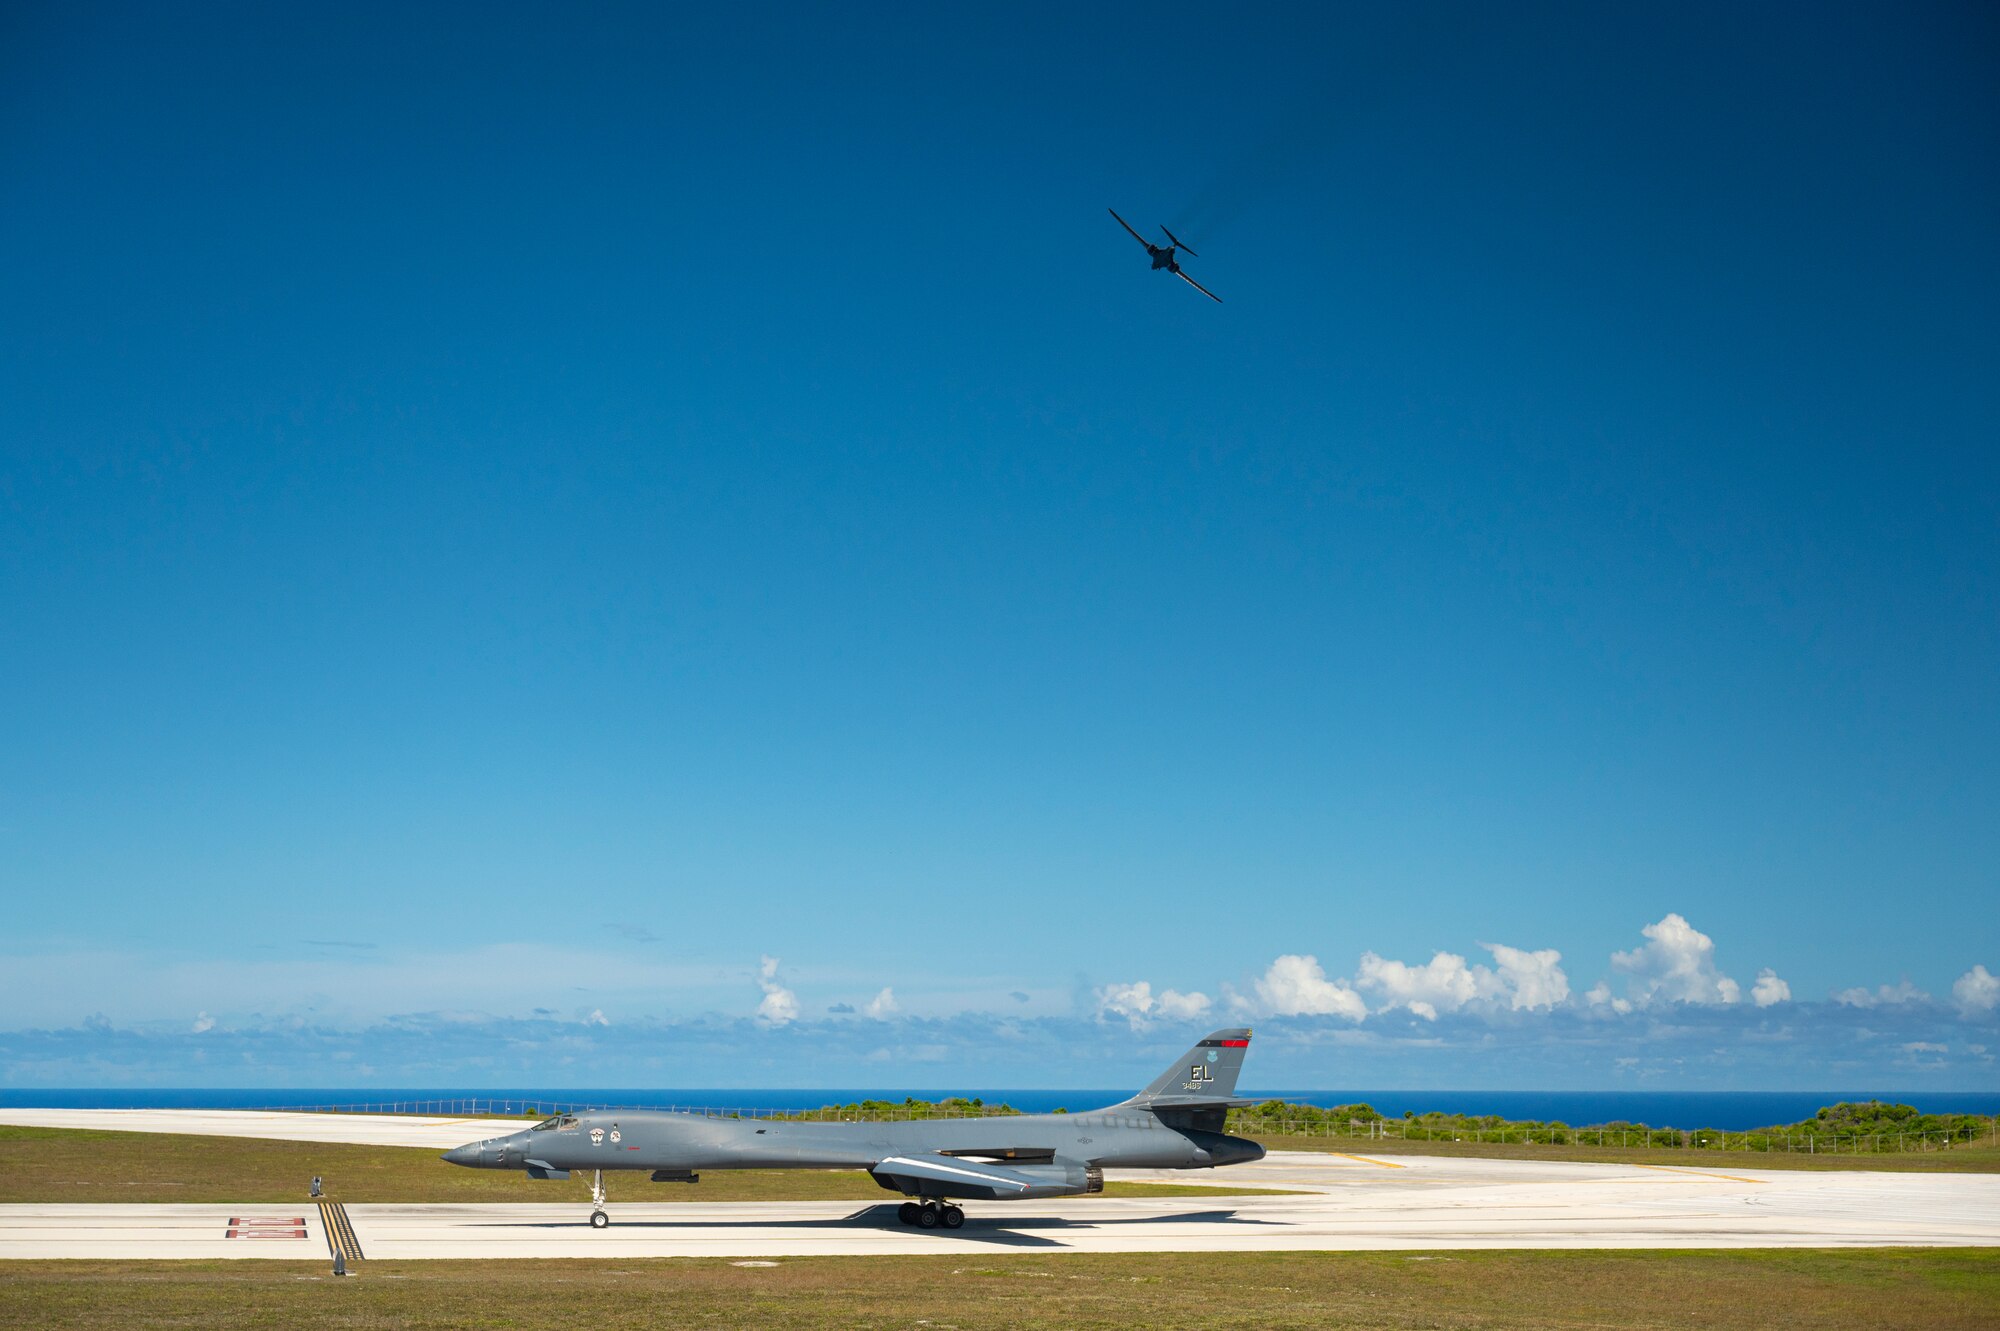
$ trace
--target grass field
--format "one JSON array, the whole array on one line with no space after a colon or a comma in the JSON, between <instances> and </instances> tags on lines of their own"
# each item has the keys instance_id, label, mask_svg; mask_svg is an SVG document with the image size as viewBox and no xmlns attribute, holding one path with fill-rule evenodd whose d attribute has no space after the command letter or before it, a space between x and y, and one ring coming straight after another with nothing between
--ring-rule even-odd
<instances>
[{"instance_id":1,"label":"grass field","mask_svg":"<svg viewBox=\"0 0 2000 1331\"><path fill-rule=\"evenodd\" d=\"M354 1279L334 1280L324 1266L260 1261L205 1263L12 1262L0 1267L0 1327L83 1328L231 1327L231 1331L326 1326L362 1331L384 1328L522 1327L542 1331L607 1331L643 1327L798 1329L857 1326L981 1330L988 1328L1333 1328L1712 1329L1793 1328L1839 1331L1919 1327L1969 1331L2000 1326L2000 1253L1993 1250L1774 1252L1136 1255L815 1258L750 1268L712 1259L502 1262L366 1262Z\"/></svg>"},{"instance_id":2,"label":"grass field","mask_svg":"<svg viewBox=\"0 0 2000 1331\"><path fill-rule=\"evenodd\" d=\"M343 1202L580 1202L588 1196L588 1180L579 1174L567 1182L530 1180L521 1172L467 1169L442 1163L438 1152L419 1149L202 1136L0 1126L0 1202L250 1203L303 1200L313 1175L322 1175L328 1196ZM862 1171L708 1171L697 1185L651 1183L643 1173L608 1172L604 1180L612 1202L720 1202L774 1200L889 1200L893 1198ZM1108 1196L1247 1195L1260 1190L1196 1185L1156 1185L1113 1181L1105 1188Z\"/></svg>"},{"instance_id":3,"label":"grass field","mask_svg":"<svg viewBox=\"0 0 2000 1331\"><path fill-rule=\"evenodd\" d=\"M2000 1144L1990 1139L1927 1152L1839 1154L1818 1154L1634 1147L1554 1146L1516 1143L1412 1141L1347 1136L1258 1136L1254 1138L1269 1150L1297 1150L1385 1156L1412 1155L1466 1158L1549 1160L1666 1165L1693 1168L1797 1169L1802 1170L1874 1170L1896 1172L2000 1172Z\"/></svg>"}]
</instances>

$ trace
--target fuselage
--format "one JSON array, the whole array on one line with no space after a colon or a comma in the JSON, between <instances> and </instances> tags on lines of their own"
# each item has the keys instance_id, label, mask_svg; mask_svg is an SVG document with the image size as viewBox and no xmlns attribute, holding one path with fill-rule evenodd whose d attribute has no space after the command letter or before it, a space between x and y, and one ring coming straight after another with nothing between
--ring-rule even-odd
<instances>
[{"instance_id":1,"label":"fuselage","mask_svg":"<svg viewBox=\"0 0 2000 1331\"><path fill-rule=\"evenodd\" d=\"M759 1168L872 1169L900 1153L920 1152L1030 1165L1062 1158L1098 1167L1189 1169L1260 1159L1264 1150L1257 1143L1219 1133L1170 1126L1150 1110L1117 1107L1084 1113L884 1122L810 1122L716 1117L652 1110L602 1110L559 1116L529 1129L456 1148L444 1159L465 1166L521 1170L664 1170L669 1172Z\"/></svg>"}]
</instances>

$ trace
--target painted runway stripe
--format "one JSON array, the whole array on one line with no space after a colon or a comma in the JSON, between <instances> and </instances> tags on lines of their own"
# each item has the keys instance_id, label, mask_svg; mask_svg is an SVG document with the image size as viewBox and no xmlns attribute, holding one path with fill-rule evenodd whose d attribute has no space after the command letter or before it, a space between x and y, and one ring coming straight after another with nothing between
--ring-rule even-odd
<instances>
[{"instance_id":1,"label":"painted runway stripe","mask_svg":"<svg viewBox=\"0 0 2000 1331\"><path fill-rule=\"evenodd\" d=\"M1401 1164L1342 1152L1327 1152L1331 1154L1346 1159L1390 1169L1402 1169L1407 1167Z\"/></svg>"},{"instance_id":2,"label":"painted runway stripe","mask_svg":"<svg viewBox=\"0 0 2000 1331\"><path fill-rule=\"evenodd\" d=\"M344 1258L347 1263L363 1261L363 1253L351 1225L344 1206L339 1202L323 1201L318 1203L331 1255Z\"/></svg>"},{"instance_id":3,"label":"painted runway stripe","mask_svg":"<svg viewBox=\"0 0 2000 1331\"><path fill-rule=\"evenodd\" d=\"M1671 1173L1743 1183L1760 1183L1768 1181L1679 1167L1641 1164L1639 1168Z\"/></svg>"}]
</instances>

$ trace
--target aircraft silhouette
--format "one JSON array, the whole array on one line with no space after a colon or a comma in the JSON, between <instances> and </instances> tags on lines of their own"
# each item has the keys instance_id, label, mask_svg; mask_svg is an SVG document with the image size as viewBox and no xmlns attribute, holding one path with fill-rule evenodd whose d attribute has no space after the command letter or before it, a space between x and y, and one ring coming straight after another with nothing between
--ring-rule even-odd
<instances>
[{"instance_id":1,"label":"aircraft silhouette","mask_svg":"<svg viewBox=\"0 0 2000 1331\"><path fill-rule=\"evenodd\" d=\"M1197 253L1183 243L1165 226L1160 227L1171 243L1165 247L1159 247L1146 240L1112 209L1107 209L1122 227L1145 247L1151 260L1151 267L1156 270L1166 269L1217 303L1221 303L1221 298L1204 287L1181 269L1175 257L1177 249L1199 258Z\"/></svg>"},{"instance_id":2,"label":"aircraft silhouette","mask_svg":"<svg viewBox=\"0 0 2000 1331\"><path fill-rule=\"evenodd\" d=\"M1250 1042L1249 1028L1227 1028L1203 1038L1140 1093L1107 1108L1074 1113L856 1123L711 1116L653 1109L600 1109L561 1113L529 1129L455 1148L441 1158L458 1166L525 1171L532 1179L567 1179L572 1171L592 1172L592 1227L609 1226L602 1179L604 1170L647 1170L655 1183L697 1183L700 1171L772 1168L866 1170L883 1189L912 1198L897 1211L900 1222L923 1228L960 1228L965 1212L950 1199L1018 1200L1101 1193L1105 1168L1203 1169L1260 1159L1265 1148L1253 1141L1225 1134L1227 1110L1257 1102L1234 1096L1235 1084Z\"/></svg>"}]
</instances>

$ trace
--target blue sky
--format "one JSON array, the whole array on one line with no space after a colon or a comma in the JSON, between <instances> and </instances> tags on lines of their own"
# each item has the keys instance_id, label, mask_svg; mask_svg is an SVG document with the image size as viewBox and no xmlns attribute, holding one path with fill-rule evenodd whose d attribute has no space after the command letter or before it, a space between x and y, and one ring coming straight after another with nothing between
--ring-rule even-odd
<instances>
[{"instance_id":1,"label":"blue sky","mask_svg":"<svg viewBox=\"0 0 2000 1331\"><path fill-rule=\"evenodd\" d=\"M1097 1085L1210 1021L1257 1021L1283 1085L1996 1086L2000 954L2000 463L2000 193L1991 9L1423 7L1000 11L76 6L14 10L0 45L0 241L16 256L0 326L0 1080L10 1084L536 1080L815 1084L870 1058L891 1086L1007 1068L1018 1085ZM1153 272L1104 208L1188 239L1220 306Z\"/></svg>"}]
</instances>

